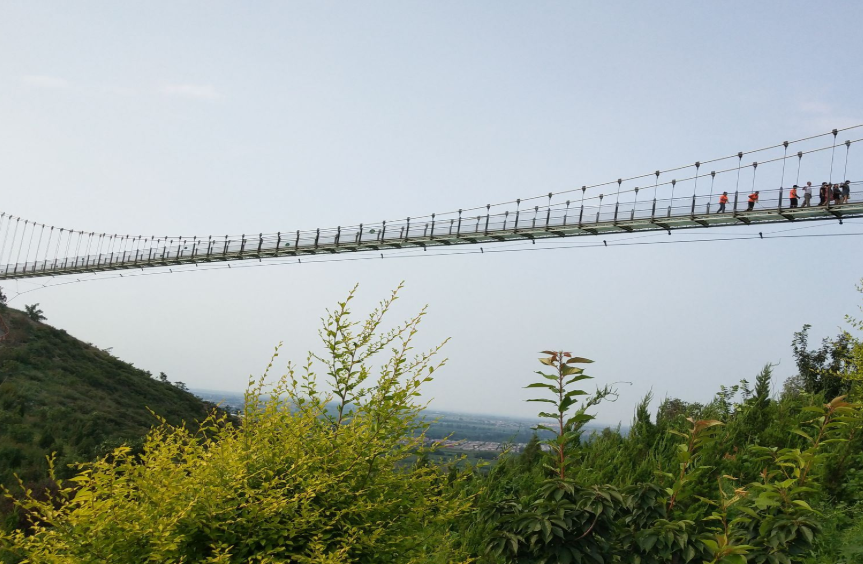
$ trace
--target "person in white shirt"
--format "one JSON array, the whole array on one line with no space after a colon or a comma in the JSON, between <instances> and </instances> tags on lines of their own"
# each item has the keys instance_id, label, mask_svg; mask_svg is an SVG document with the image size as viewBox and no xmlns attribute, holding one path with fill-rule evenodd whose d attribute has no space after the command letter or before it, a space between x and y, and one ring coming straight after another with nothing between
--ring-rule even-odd
<instances>
[{"instance_id":1,"label":"person in white shirt","mask_svg":"<svg viewBox=\"0 0 863 564\"><path fill-rule=\"evenodd\" d=\"M812 187L811 182L807 182L806 186L803 188L804 196L802 205L799 207L811 207Z\"/></svg>"}]
</instances>

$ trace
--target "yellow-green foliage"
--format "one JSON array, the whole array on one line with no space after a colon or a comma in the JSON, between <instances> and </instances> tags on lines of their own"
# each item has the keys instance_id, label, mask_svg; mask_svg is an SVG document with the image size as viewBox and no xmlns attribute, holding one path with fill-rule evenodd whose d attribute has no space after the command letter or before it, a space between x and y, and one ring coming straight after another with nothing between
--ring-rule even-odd
<instances>
[{"instance_id":1,"label":"yellow-green foliage","mask_svg":"<svg viewBox=\"0 0 863 564\"><path fill-rule=\"evenodd\" d=\"M21 509L31 513L32 533L17 532L4 540L11 551L32 563L140 563L144 562L225 563L334 563L457 562L465 560L454 547L447 527L470 508L470 501L452 492L464 489L447 487L447 475L437 467L411 463L415 454L423 449L417 392L436 367L436 349L415 356L410 343L424 312L390 332L380 333L379 326L396 293L362 322L351 322L349 307L353 294L325 319L321 333L327 354L309 356L303 367L288 366L287 374L269 384L267 376L250 385L242 424L236 427L223 417L210 417L197 432L164 424L150 432L140 458L121 447L102 460L83 466L71 485L47 502L25 499ZM380 353L391 353L379 364L373 362Z\"/></svg>"}]
</instances>

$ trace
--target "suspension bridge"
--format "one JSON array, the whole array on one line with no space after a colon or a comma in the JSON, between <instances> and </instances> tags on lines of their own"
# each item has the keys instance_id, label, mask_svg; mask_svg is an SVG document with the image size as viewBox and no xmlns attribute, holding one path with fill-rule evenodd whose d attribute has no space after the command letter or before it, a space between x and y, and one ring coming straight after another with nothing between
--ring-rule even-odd
<instances>
[{"instance_id":1,"label":"suspension bridge","mask_svg":"<svg viewBox=\"0 0 863 564\"><path fill-rule=\"evenodd\" d=\"M251 260L371 252L383 253L401 248L444 248L511 241L529 241L625 233L738 226L778 223L824 221L842 222L846 218L863 217L862 181L850 181L851 198L835 201L830 192L822 203L819 194L821 182L840 183L848 179L850 152L863 138L839 140L839 134L861 133L862 124L766 147L627 178L510 201L416 217L327 228L233 235L175 236L113 234L44 224L4 212L0 213L0 280L20 279ZM812 181L812 205L794 206L789 194L791 185L797 185L801 204L807 178ZM726 193L728 200L724 210L719 209L719 196ZM749 206L750 195L757 190L759 199Z\"/></svg>"}]
</instances>

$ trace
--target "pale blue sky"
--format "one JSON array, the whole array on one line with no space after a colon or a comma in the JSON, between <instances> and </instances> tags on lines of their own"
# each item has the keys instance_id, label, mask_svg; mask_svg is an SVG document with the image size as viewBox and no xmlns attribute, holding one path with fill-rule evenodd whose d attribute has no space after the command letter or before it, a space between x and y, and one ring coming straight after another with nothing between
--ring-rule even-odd
<instances>
[{"instance_id":1,"label":"pale blue sky","mask_svg":"<svg viewBox=\"0 0 863 564\"><path fill-rule=\"evenodd\" d=\"M47 223L109 233L236 233L310 228L425 214L568 189L862 123L860 56L863 40L853 25L863 20L861 2L591 2L146 2L6 2L0 5L0 210ZM522 402L538 350L561 347L595 359L598 381L631 380L617 404L602 407L600 421L629 420L633 404L645 391L706 400L720 384L752 377L766 361L780 362L777 381L793 373L789 341L803 323L813 323L816 336L832 334L859 302L853 286L863 274L859 238L810 239L602 248L281 267L75 284L26 294L12 304L40 302L51 323L153 372L164 371L194 387L239 390L266 365L272 346L284 340L284 357L299 359L314 342L317 318L358 281L364 305L406 280L400 314L430 304L425 344L450 336L448 366L428 389L436 408L526 415L535 409ZM852 232L860 225L811 228L800 233ZM863 178L863 154L849 166L849 177ZM8 294L34 287L23 282L5 284Z\"/></svg>"}]
</instances>

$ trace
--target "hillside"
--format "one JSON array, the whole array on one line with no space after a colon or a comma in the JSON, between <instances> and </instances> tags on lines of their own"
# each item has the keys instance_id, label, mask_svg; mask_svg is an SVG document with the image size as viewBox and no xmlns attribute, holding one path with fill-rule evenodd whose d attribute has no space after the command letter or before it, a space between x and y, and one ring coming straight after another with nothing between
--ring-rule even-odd
<instances>
[{"instance_id":1,"label":"hillside","mask_svg":"<svg viewBox=\"0 0 863 564\"><path fill-rule=\"evenodd\" d=\"M175 424L200 420L212 405L170 384L154 380L145 372L67 334L46 324L33 322L19 311L7 307L2 313L8 332L7 338L0 342L0 484L10 486L15 472L26 482L37 482L47 476L46 455L56 451L58 472L67 476L69 462L88 460L121 443L138 444L156 420L150 410Z\"/></svg>"}]
</instances>

